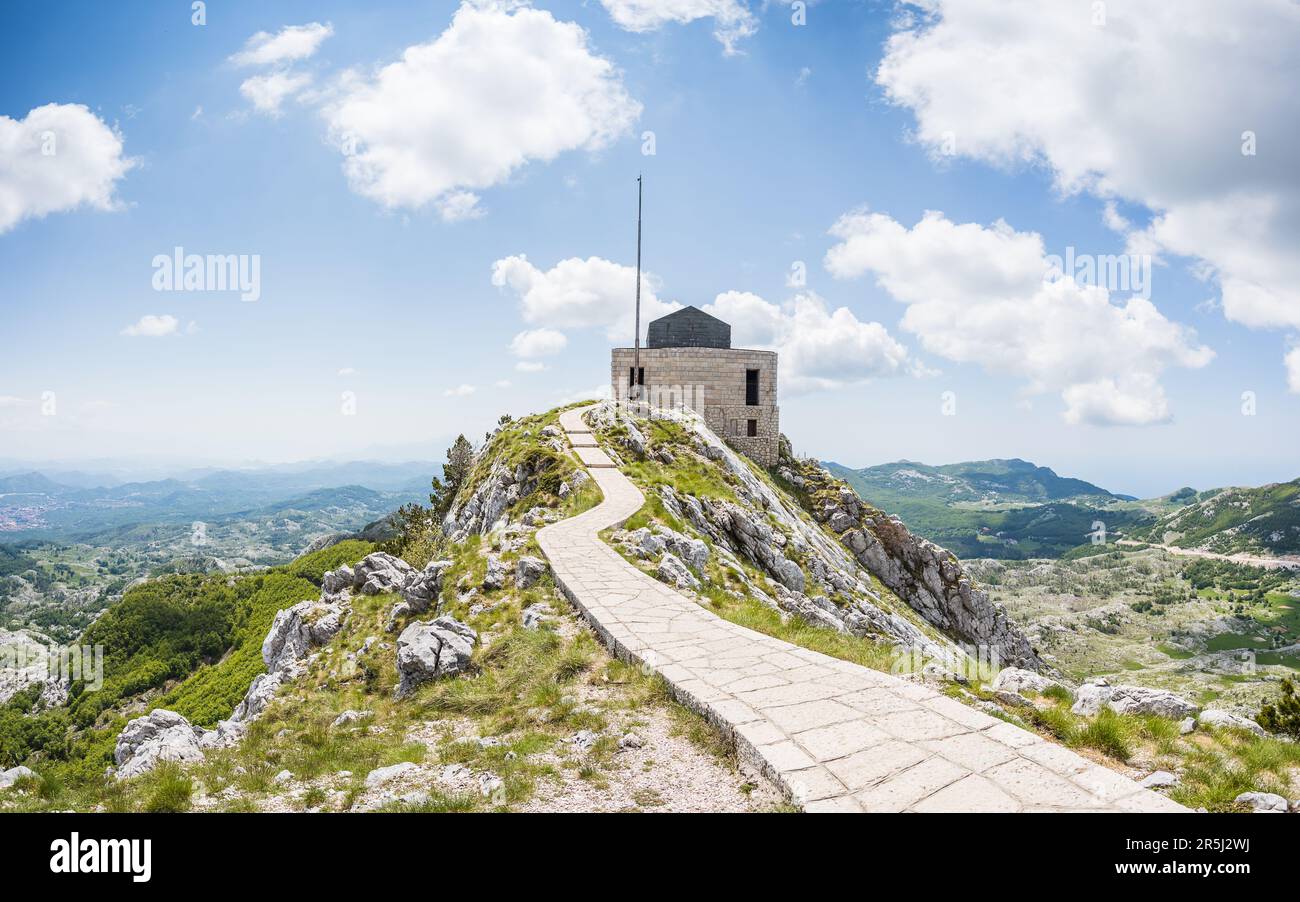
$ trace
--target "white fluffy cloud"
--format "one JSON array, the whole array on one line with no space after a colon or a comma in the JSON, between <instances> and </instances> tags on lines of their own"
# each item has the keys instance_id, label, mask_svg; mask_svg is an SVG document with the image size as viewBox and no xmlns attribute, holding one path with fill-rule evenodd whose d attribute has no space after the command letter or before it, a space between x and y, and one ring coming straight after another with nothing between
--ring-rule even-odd
<instances>
[{"instance_id":1,"label":"white fluffy cloud","mask_svg":"<svg viewBox=\"0 0 1300 902\"><path fill-rule=\"evenodd\" d=\"M446 389L443 393L445 397L468 397L476 392L476 386L469 384L462 384L455 387Z\"/></svg>"},{"instance_id":2,"label":"white fluffy cloud","mask_svg":"<svg viewBox=\"0 0 1300 902\"><path fill-rule=\"evenodd\" d=\"M172 315L144 315L136 322L122 329L121 334L125 336L136 337L162 337L177 334L179 327L179 321Z\"/></svg>"},{"instance_id":3,"label":"white fluffy cloud","mask_svg":"<svg viewBox=\"0 0 1300 902\"><path fill-rule=\"evenodd\" d=\"M1289 390L1294 393L1300 394L1300 345L1289 351L1284 358L1287 374Z\"/></svg>"},{"instance_id":4,"label":"white fluffy cloud","mask_svg":"<svg viewBox=\"0 0 1300 902\"><path fill-rule=\"evenodd\" d=\"M312 78L309 74L277 71L248 78L240 86L240 91L254 106L258 111L273 116L280 115L282 105L285 100L299 94L311 84Z\"/></svg>"},{"instance_id":5,"label":"white fluffy cloud","mask_svg":"<svg viewBox=\"0 0 1300 902\"><path fill-rule=\"evenodd\" d=\"M721 294L703 310L732 324L733 346L776 350L781 356L780 376L784 387L795 392L836 388L874 378L899 375L912 370L907 349L892 337L881 323L860 321L849 308L841 307L830 312L821 298L810 292L801 293L783 304L770 303L754 293L731 291Z\"/></svg>"},{"instance_id":6,"label":"white fluffy cloud","mask_svg":"<svg viewBox=\"0 0 1300 902\"><path fill-rule=\"evenodd\" d=\"M381 68L371 76L352 75L341 80L338 95L323 108L333 138L345 153L344 169L353 190L390 208L417 208L433 203L448 221L477 214L477 192L502 182L531 160L549 161L564 151L602 148L630 129L642 107L627 94L615 65L589 50L586 32L576 24L558 21L548 12L510 3L465 3L457 10L449 27L432 42L407 47L400 60Z\"/></svg>"},{"instance_id":7,"label":"white fluffy cloud","mask_svg":"<svg viewBox=\"0 0 1300 902\"><path fill-rule=\"evenodd\" d=\"M522 254L496 260L493 266L492 284L512 291L520 301L524 320L531 324L553 328L602 327L611 340L621 340L631 345L634 331L636 274L634 268L596 257L564 259L545 272L535 266ZM642 328L643 335L648 321L679 308L680 304L662 301L657 294L657 279L643 271L641 280Z\"/></svg>"},{"instance_id":8,"label":"white fluffy cloud","mask_svg":"<svg viewBox=\"0 0 1300 902\"><path fill-rule=\"evenodd\" d=\"M758 23L746 4L737 0L600 0L616 24L626 30L640 32L656 30L669 23L682 24L705 18L713 19L715 26L714 36L723 44L725 53L729 55L737 52L736 43L756 32Z\"/></svg>"},{"instance_id":9,"label":"white fluffy cloud","mask_svg":"<svg viewBox=\"0 0 1300 902\"><path fill-rule=\"evenodd\" d=\"M33 109L20 121L0 114L0 235L27 218L42 218L50 213L66 211L85 205L104 210L115 209L115 185L136 163L124 155L123 138L82 104L49 104Z\"/></svg>"},{"instance_id":10,"label":"white fluffy cloud","mask_svg":"<svg viewBox=\"0 0 1300 902\"><path fill-rule=\"evenodd\" d=\"M1135 230L1109 206L1108 225L1129 233L1131 246L1199 259L1197 274L1217 280L1226 318L1252 327L1300 329L1300 141L1300 94L1294 90L1296 48L1300 46L1300 6L1290 0L1257 0L1244 4L1224 4L1215 0L1138 0L1104 5L1104 20L1094 22L1094 5L1017 0L924 0L890 39L876 79L891 100L914 111L917 136L925 145L997 164L1040 163L1049 168L1063 192L1086 191L1139 204L1151 211L1151 222ZM1242 153L1253 139L1255 154Z\"/></svg>"},{"instance_id":11,"label":"white fluffy cloud","mask_svg":"<svg viewBox=\"0 0 1300 902\"><path fill-rule=\"evenodd\" d=\"M1138 426L1167 421L1171 416L1163 388L1152 375L1144 373L1137 373L1124 379L1103 378L1096 381L1067 386L1062 393L1066 405L1065 420L1071 424L1084 423L1103 426L1116 425Z\"/></svg>"},{"instance_id":12,"label":"white fluffy cloud","mask_svg":"<svg viewBox=\"0 0 1300 902\"><path fill-rule=\"evenodd\" d=\"M556 355L563 351L567 344L567 337L561 332L548 327L520 332L511 341L510 350L515 356L527 359Z\"/></svg>"},{"instance_id":13,"label":"white fluffy cloud","mask_svg":"<svg viewBox=\"0 0 1300 902\"><path fill-rule=\"evenodd\" d=\"M332 24L314 22L303 25L284 26L278 33L258 32L250 37L241 51L231 56L230 61L239 66L266 66L283 64L307 59L316 53L322 42L333 34Z\"/></svg>"},{"instance_id":14,"label":"white fluffy cloud","mask_svg":"<svg viewBox=\"0 0 1300 902\"><path fill-rule=\"evenodd\" d=\"M1070 278L1046 279L1050 266L1039 234L1017 232L1002 220L987 228L977 224L955 224L938 212L929 212L910 230L885 214L857 212L842 217L830 232L841 241L826 254L825 267L839 279L871 274L892 297L908 305L900 327L918 336L924 348L947 359L1025 377L1030 392L1060 391L1066 403L1066 421L1134 425L1166 421L1171 414L1157 377L1168 367L1204 367L1214 352L1198 343L1194 330L1166 319L1151 302L1135 295L1115 304L1105 288L1077 284Z\"/></svg>"},{"instance_id":15,"label":"white fluffy cloud","mask_svg":"<svg viewBox=\"0 0 1300 902\"><path fill-rule=\"evenodd\" d=\"M917 371L906 351L880 323L861 323L847 307L829 311L823 301L811 292L803 293L782 304L771 303L750 292L723 292L702 309L731 323L733 345L776 350L782 354L781 375L785 388L796 391L832 388L872 378ZM540 270L521 254L494 262L492 284L509 290L518 298L524 321L544 327L517 334L511 347L517 356L528 358L561 351L567 339L554 328L603 328L609 339L631 346L634 320L635 269L597 257L564 259L548 270ZM660 299L655 277L642 273L642 338L650 321L682 307ZM519 369L541 370L541 365L526 359L516 364Z\"/></svg>"}]
</instances>

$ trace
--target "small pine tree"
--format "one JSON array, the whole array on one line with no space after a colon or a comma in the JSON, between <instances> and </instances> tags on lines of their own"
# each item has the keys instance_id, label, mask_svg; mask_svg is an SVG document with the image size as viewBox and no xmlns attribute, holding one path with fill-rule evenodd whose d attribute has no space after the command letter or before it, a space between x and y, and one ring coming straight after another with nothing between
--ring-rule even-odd
<instances>
[{"instance_id":1,"label":"small pine tree","mask_svg":"<svg viewBox=\"0 0 1300 902\"><path fill-rule=\"evenodd\" d=\"M1291 679L1283 679L1281 683L1281 694L1276 702L1263 704L1256 721L1270 732L1300 739L1300 696L1296 695Z\"/></svg>"},{"instance_id":2,"label":"small pine tree","mask_svg":"<svg viewBox=\"0 0 1300 902\"><path fill-rule=\"evenodd\" d=\"M432 490L429 498L436 518L440 520L448 511L458 491L472 469L474 454L473 447L462 433L447 451L447 462L444 466L442 478L434 477L432 481Z\"/></svg>"}]
</instances>

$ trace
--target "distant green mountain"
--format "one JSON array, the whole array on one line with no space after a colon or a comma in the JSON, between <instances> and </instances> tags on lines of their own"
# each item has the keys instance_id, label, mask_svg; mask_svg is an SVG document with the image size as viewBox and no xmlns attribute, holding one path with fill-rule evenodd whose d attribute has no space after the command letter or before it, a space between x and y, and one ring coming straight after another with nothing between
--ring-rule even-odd
<instances>
[{"instance_id":1,"label":"distant green mountain","mask_svg":"<svg viewBox=\"0 0 1300 902\"><path fill-rule=\"evenodd\" d=\"M1053 470L1019 459L1000 459L932 466L908 460L854 470L833 462L823 464L830 472L848 482L863 499L901 519L912 530L944 546L960 556L1005 558L1055 557L1089 542L1100 521L1110 539L1154 518L1150 505L1106 490L1083 480L1059 476Z\"/></svg>"},{"instance_id":2,"label":"distant green mountain","mask_svg":"<svg viewBox=\"0 0 1300 902\"><path fill-rule=\"evenodd\" d=\"M1226 554L1245 552L1256 554L1287 555L1300 554L1300 478L1289 482L1272 484L1254 488L1228 488L1199 493L1188 497L1185 505L1161 517L1153 524L1134 535L1153 542Z\"/></svg>"},{"instance_id":3,"label":"distant green mountain","mask_svg":"<svg viewBox=\"0 0 1300 902\"><path fill-rule=\"evenodd\" d=\"M1052 470L1020 459L995 459L934 466L904 460L856 470L860 483L874 491L910 497L929 498L947 502L1003 502L1018 501L1039 503L1083 496L1111 499L1123 497L1080 479L1061 477ZM826 467L837 475L849 469L830 462Z\"/></svg>"}]
</instances>

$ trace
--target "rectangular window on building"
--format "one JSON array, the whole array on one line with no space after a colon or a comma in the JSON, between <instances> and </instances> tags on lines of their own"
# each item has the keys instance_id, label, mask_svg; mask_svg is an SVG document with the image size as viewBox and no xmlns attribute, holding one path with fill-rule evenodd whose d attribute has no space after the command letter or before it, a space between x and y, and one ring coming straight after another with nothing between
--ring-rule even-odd
<instances>
[{"instance_id":1,"label":"rectangular window on building","mask_svg":"<svg viewBox=\"0 0 1300 902\"><path fill-rule=\"evenodd\" d=\"M629 367L629 387L636 385L645 385L645 372L644 367L639 368Z\"/></svg>"},{"instance_id":2,"label":"rectangular window on building","mask_svg":"<svg viewBox=\"0 0 1300 902\"><path fill-rule=\"evenodd\" d=\"M747 422L747 435L750 437L757 437L758 433L758 421L755 419L749 419Z\"/></svg>"},{"instance_id":3,"label":"rectangular window on building","mask_svg":"<svg viewBox=\"0 0 1300 902\"><path fill-rule=\"evenodd\" d=\"M759 370L755 369L746 369L746 406L757 406L759 403Z\"/></svg>"}]
</instances>

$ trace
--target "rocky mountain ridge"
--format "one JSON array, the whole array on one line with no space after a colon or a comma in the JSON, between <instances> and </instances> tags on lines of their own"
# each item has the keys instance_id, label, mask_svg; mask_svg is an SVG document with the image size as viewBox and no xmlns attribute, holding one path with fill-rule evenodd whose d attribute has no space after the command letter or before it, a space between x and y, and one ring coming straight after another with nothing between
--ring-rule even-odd
<instances>
[{"instance_id":1,"label":"rocky mountain ridge","mask_svg":"<svg viewBox=\"0 0 1300 902\"><path fill-rule=\"evenodd\" d=\"M798 459L784 438L774 478L726 445L696 414L688 411L656 411L652 420L636 417L610 401L594 406L586 420L625 457L624 463L647 460L657 467L652 489L666 513L712 545L722 564L753 598L813 623L855 635L892 641L947 662L963 656L957 645L973 646L1002 663L1037 670L1046 666L1024 636L983 591L972 586L955 557L937 545L912 535L900 521L862 503L848 486L811 460ZM691 493L673 486L693 482L683 473L713 478L716 490ZM764 580L750 579L733 559L739 555L759 570Z\"/></svg>"}]
</instances>

